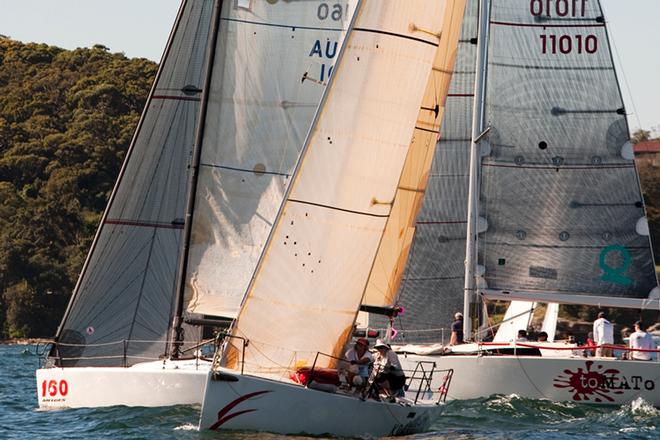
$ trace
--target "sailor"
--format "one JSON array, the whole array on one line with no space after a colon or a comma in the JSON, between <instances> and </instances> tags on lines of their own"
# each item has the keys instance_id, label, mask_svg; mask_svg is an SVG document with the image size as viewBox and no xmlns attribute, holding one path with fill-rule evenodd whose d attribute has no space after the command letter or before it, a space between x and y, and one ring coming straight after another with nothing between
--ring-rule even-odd
<instances>
[{"instance_id":1,"label":"sailor","mask_svg":"<svg viewBox=\"0 0 660 440\"><path fill-rule=\"evenodd\" d=\"M635 332L630 335L629 342L629 347L638 350L651 350L654 348L651 334L645 331L646 327L644 323L640 321L638 321L634 324ZM651 353L644 351L632 351L629 358L636 360L651 360Z\"/></svg>"},{"instance_id":2,"label":"sailor","mask_svg":"<svg viewBox=\"0 0 660 440\"><path fill-rule=\"evenodd\" d=\"M462 313L458 312L454 314L455 321L451 325L451 335L449 345L451 346L458 345L463 343L463 317Z\"/></svg>"},{"instance_id":3,"label":"sailor","mask_svg":"<svg viewBox=\"0 0 660 440\"><path fill-rule=\"evenodd\" d=\"M609 345L613 344L613 326L606 318L606 313L602 311L598 313L598 319L594 321L593 326L594 341L598 347L596 350L596 357L612 357L612 347L601 347L604 345Z\"/></svg>"},{"instance_id":4,"label":"sailor","mask_svg":"<svg viewBox=\"0 0 660 440\"><path fill-rule=\"evenodd\" d=\"M520 329L517 334L516 342L527 342L528 340L528 335L526 330L524 329Z\"/></svg>"},{"instance_id":5,"label":"sailor","mask_svg":"<svg viewBox=\"0 0 660 440\"><path fill-rule=\"evenodd\" d=\"M548 340L548 336L547 332L543 331L538 334L537 342L547 342Z\"/></svg>"},{"instance_id":6,"label":"sailor","mask_svg":"<svg viewBox=\"0 0 660 440\"><path fill-rule=\"evenodd\" d=\"M394 400L394 396L404 387L406 378L397 355L385 342L379 339L375 343L374 347L377 351L374 357L374 368L377 374L375 381L379 386L383 394L390 400Z\"/></svg>"},{"instance_id":7,"label":"sailor","mask_svg":"<svg viewBox=\"0 0 660 440\"><path fill-rule=\"evenodd\" d=\"M369 367L373 362L373 358L368 349L369 343L366 338L358 338L353 347L348 350L345 354L346 359L351 365L348 372L349 383L354 385L360 387L367 383L369 376Z\"/></svg>"}]
</instances>

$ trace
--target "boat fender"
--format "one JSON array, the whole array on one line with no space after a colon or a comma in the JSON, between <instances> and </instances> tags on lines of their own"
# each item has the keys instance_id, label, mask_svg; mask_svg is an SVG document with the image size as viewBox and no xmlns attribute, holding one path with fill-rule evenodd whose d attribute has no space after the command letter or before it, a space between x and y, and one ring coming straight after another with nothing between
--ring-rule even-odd
<instances>
[{"instance_id":1,"label":"boat fender","mask_svg":"<svg viewBox=\"0 0 660 440\"><path fill-rule=\"evenodd\" d=\"M223 372L217 371L216 371L212 373L211 379L214 381L219 381L236 382L239 380L238 377Z\"/></svg>"}]
</instances>

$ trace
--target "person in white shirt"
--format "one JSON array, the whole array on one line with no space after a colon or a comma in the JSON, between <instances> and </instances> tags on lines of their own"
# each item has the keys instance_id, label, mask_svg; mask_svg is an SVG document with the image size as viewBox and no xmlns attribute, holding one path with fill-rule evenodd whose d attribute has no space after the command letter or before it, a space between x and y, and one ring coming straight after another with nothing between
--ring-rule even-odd
<instances>
[{"instance_id":1,"label":"person in white shirt","mask_svg":"<svg viewBox=\"0 0 660 440\"><path fill-rule=\"evenodd\" d=\"M593 324L594 341L598 347L596 350L596 357L612 357L612 348L601 347L604 345L610 345L614 343L613 334L613 326L606 318L605 312L598 312L598 319Z\"/></svg>"},{"instance_id":2,"label":"person in white shirt","mask_svg":"<svg viewBox=\"0 0 660 440\"><path fill-rule=\"evenodd\" d=\"M372 354L368 351L369 343L366 338L359 338L355 343L353 348L349 349L345 354L345 358L351 364L348 374L349 383L357 386L361 386L367 383L369 376L369 367L373 360ZM360 377L359 381L356 377Z\"/></svg>"},{"instance_id":3,"label":"person in white shirt","mask_svg":"<svg viewBox=\"0 0 660 440\"><path fill-rule=\"evenodd\" d=\"M629 342L629 347L633 349L650 350L654 348L651 334L645 331L646 327L640 320L634 324L635 332L630 335ZM651 360L651 353L642 351L630 351L630 358L636 360Z\"/></svg>"},{"instance_id":4,"label":"person in white shirt","mask_svg":"<svg viewBox=\"0 0 660 440\"><path fill-rule=\"evenodd\" d=\"M392 351L388 345L381 340L377 340L374 347L377 351L374 357L374 369L377 374L375 381L379 386L381 391L388 397L393 399L397 392L403 388L405 384L406 377L396 353Z\"/></svg>"}]
</instances>

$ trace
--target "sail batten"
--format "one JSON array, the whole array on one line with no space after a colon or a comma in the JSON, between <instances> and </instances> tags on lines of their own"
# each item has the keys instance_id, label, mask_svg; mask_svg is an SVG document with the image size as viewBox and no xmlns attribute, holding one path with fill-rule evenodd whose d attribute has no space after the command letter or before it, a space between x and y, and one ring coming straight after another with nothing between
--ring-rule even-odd
<instances>
[{"instance_id":1,"label":"sail batten","mask_svg":"<svg viewBox=\"0 0 660 440\"><path fill-rule=\"evenodd\" d=\"M243 360L245 371L258 374L273 373L283 374L299 365L313 363L317 352L338 356L350 333L385 225L390 214L422 99L437 48L412 28L442 30L445 6L453 2L423 1L385 1L363 0L352 28L372 30L350 32L326 93L323 106L308 138L307 145L266 251L233 329L233 335L248 339L244 359L234 357L241 349L235 340L224 361L231 367ZM323 356L317 360L316 366L333 364L331 357Z\"/></svg>"}]
</instances>

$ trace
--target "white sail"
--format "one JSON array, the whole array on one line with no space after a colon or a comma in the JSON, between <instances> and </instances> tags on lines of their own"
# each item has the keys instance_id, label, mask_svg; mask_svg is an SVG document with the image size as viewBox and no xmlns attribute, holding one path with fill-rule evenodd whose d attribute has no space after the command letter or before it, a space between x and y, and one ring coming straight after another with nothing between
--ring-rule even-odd
<instances>
[{"instance_id":1,"label":"white sail","mask_svg":"<svg viewBox=\"0 0 660 440\"><path fill-rule=\"evenodd\" d=\"M331 6L321 0L272 2L268 1L224 2L207 113L193 221L185 300L188 312L214 316L235 317L280 206L293 169L315 114L354 8L354 0Z\"/></svg>"},{"instance_id":2,"label":"white sail","mask_svg":"<svg viewBox=\"0 0 660 440\"><path fill-rule=\"evenodd\" d=\"M233 335L248 340L244 357L240 358L242 345L235 337L225 360L228 366L237 367L242 360L245 371L256 373L283 373L297 365L313 363L317 352L339 355L353 324L385 225L388 219L422 99L439 43L436 35L442 31L445 6L451 2L434 0L398 1L364 0L361 5L324 99L325 103L310 134L293 184L233 330ZM333 361L325 356L316 365L330 365Z\"/></svg>"},{"instance_id":3,"label":"white sail","mask_svg":"<svg viewBox=\"0 0 660 440\"><path fill-rule=\"evenodd\" d=\"M558 319L559 304L555 303L548 303L546 307L546 311L544 319L542 325L542 331L546 332L548 336L548 341L553 342L555 338Z\"/></svg>"},{"instance_id":4,"label":"white sail","mask_svg":"<svg viewBox=\"0 0 660 440\"><path fill-rule=\"evenodd\" d=\"M519 330L527 330L533 316L536 304L532 302L518 301L512 301L506 311L502 321L492 342L508 342L515 341Z\"/></svg>"}]
</instances>

